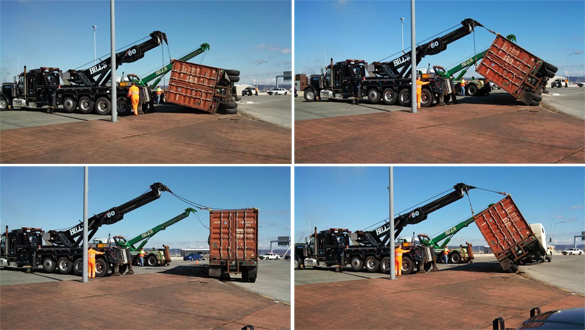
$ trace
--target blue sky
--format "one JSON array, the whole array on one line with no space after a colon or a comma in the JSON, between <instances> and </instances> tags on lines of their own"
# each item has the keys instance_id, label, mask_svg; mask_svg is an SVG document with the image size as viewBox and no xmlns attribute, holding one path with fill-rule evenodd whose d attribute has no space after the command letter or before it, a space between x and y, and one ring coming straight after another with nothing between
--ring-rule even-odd
<instances>
[{"instance_id":1,"label":"blue sky","mask_svg":"<svg viewBox=\"0 0 585 330\"><path fill-rule=\"evenodd\" d=\"M258 66L258 79L260 83L275 83L275 76L292 69L291 14L291 1L131 1L117 0L116 5L116 48L126 46L148 36L153 31L159 30L167 34L171 57L176 58L198 48L203 42L210 43L211 51L193 58L191 62L231 69L241 70L241 83L252 83L255 79L256 65L261 59L269 62ZM110 53L110 1L9 1L1 0L0 5L0 68L0 78L4 82L13 80L13 76L21 72L24 65L30 69L46 66L58 67L65 71L93 61L93 25L97 25L96 40L98 57ZM122 72L146 75L162 65L162 53L160 46L146 53L145 57L137 62L124 64L118 68L118 77ZM165 45L164 52L168 62L168 53Z\"/></svg>"},{"instance_id":2,"label":"blue sky","mask_svg":"<svg viewBox=\"0 0 585 330\"><path fill-rule=\"evenodd\" d=\"M460 182L482 188L509 193L529 223L542 223L550 237L552 227L556 222L565 221L555 227L556 244L573 244L573 236L584 231L585 171L583 167L394 167L395 212L397 213L447 190L452 191L453 185ZM320 230L334 227L361 230L388 217L389 209L388 179L389 175L388 167L295 167L295 242L302 241L315 226ZM418 224L405 227L401 236L412 236L413 232L435 236L472 215L467 197L428 215L428 219ZM470 191L471 202L476 213L505 196L475 189ZM487 245L476 225L472 224L453 237L452 244L458 245L468 241L475 245Z\"/></svg>"},{"instance_id":3,"label":"blue sky","mask_svg":"<svg viewBox=\"0 0 585 330\"><path fill-rule=\"evenodd\" d=\"M146 192L152 183L160 182L166 185L175 193L192 201L215 208L239 208L254 207L260 210L260 248L269 248L270 240L290 235L290 168L286 167L89 167L89 216L122 204ZM0 220L2 228L39 227L45 230L60 229L73 226L83 219L83 167L0 167ZM124 220L112 225L102 226L94 238L107 238L109 234L133 237L181 213L189 206L168 193L163 193L161 198L125 215ZM160 247L164 243L173 248L192 248L207 247L208 230L201 225L194 214L156 235L149 241L148 246ZM209 226L209 215L207 211L199 210L199 216L204 225Z\"/></svg>"},{"instance_id":4,"label":"blue sky","mask_svg":"<svg viewBox=\"0 0 585 330\"><path fill-rule=\"evenodd\" d=\"M490 29L503 35L516 34L518 45L559 67L558 75L565 75L568 55L577 50L583 51L580 55L572 55L569 59L569 71L571 75L585 76L584 62L585 27L584 23L585 1L497 1L473 0L463 1L420 1L416 2L416 32L417 43L461 23L463 19L472 18ZM370 63L381 60L401 50L401 28L400 17L404 17L404 49L410 46L410 1L306 1L300 0L295 2L295 73L317 74L326 60L362 59ZM474 39L472 34L449 45L446 51L437 55L424 57L419 66L426 68L428 64L448 67L474 54ZM479 27L475 34L475 46L478 53L490 46L496 36ZM474 75L474 70L469 70L468 76Z\"/></svg>"}]
</instances>

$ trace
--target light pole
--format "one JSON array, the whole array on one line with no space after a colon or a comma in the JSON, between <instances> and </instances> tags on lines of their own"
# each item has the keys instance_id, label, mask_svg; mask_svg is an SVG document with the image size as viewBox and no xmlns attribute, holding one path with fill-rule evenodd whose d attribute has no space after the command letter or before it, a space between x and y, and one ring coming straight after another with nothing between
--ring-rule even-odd
<instances>
[{"instance_id":1,"label":"light pole","mask_svg":"<svg viewBox=\"0 0 585 330\"><path fill-rule=\"evenodd\" d=\"M553 227L553 242L556 247L556 238L554 234L556 225L560 223L565 223L565 221L562 221L555 223Z\"/></svg>"},{"instance_id":2,"label":"light pole","mask_svg":"<svg viewBox=\"0 0 585 330\"><path fill-rule=\"evenodd\" d=\"M94 65L96 65L96 30L97 26L95 25L93 25L93 29L94 45Z\"/></svg>"},{"instance_id":3,"label":"light pole","mask_svg":"<svg viewBox=\"0 0 585 330\"><path fill-rule=\"evenodd\" d=\"M404 19L405 18L401 17L401 23L402 39L402 51L404 54L404 40L403 25Z\"/></svg>"},{"instance_id":4,"label":"light pole","mask_svg":"<svg viewBox=\"0 0 585 330\"><path fill-rule=\"evenodd\" d=\"M567 65L566 69L567 73L567 86L570 83L569 78L569 74L568 69L569 57L572 55L579 54L582 52L580 51L576 51L568 55L567 60Z\"/></svg>"},{"instance_id":5,"label":"light pole","mask_svg":"<svg viewBox=\"0 0 585 330\"><path fill-rule=\"evenodd\" d=\"M258 67L260 64L267 63L267 61L263 60L259 62L258 61L256 68L256 89L258 89L258 75L257 73Z\"/></svg>"},{"instance_id":6,"label":"light pole","mask_svg":"<svg viewBox=\"0 0 585 330\"><path fill-rule=\"evenodd\" d=\"M416 93L417 89L416 82L416 67L417 63L416 52L416 32L415 23L416 25L415 16L415 0L411 0L411 61L411 81L412 85L411 92L411 113L417 113L417 102L416 104L417 98Z\"/></svg>"}]
</instances>

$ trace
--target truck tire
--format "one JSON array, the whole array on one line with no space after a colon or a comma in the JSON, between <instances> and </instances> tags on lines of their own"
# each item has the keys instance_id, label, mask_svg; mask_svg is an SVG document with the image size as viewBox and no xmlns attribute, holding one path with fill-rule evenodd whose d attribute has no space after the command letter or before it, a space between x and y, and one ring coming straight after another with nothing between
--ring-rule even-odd
<instances>
[{"instance_id":1,"label":"truck tire","mask_svg":"<svg viewBox=\"0 0 585 330\"><path fill-rule=\"evenodd\" d=\"M380 263L380 270L382 273L389 274L390 272L391 267L390 262L390 258L388 257L383 257Z\"/></svg>"},{"instance_id":2,"label":"truck tire","mask_svg":"<svg viewBox=\"0 0 585 330\"><path fill-rule=\"evenodd\" d=\"M380 264L379 260L373 256L368 256L365 261L365 267L368 272L373 273L378 271Z\"/></svg>"},{"instance_id":3,"label":"truck tire","mask_svg":"<svg viewBox=\"0 0 585 330\"><path fill-rule=\"evenodd\" d=\"M399 92L398 97L398 103L402 106L410 106L411 102L411 94L409 89L408 88L404 88Z\"/></svg>"},{"instance_id":4,"label":"truck tire","mask_svg":"<svg viewBox=\"0 0 585 330\"><path fill-rule=\"evenodd\" d=\"M0 110L6 110L8 107L8 103L6 99L2 96L0 96Z\"/></svg>"},{"instance_id":5,"label":"truck tire","mask_svg":"<svg viewBox=\"0 0 585 330\"><path fill-rule=\"evenodd\" d=\"M297 257L296 259L295 257L294 264L294 269L301 269L300 266L301 263L300 262Z\"/></svg>"},{"instance_id":6,"label":"truck tire","mask_svg":"<svg viewBox=\"0 0 585 330\"><path fill-rule=\"evenodd\" d=\"M545 76L549 78L553 78L556 74L556 73L551 71L545 67L544 70Z\"/></svg>"},{"instance_id":7,"label":"truck tire","mask_svg":"<svg viewBox=\"0 0 585 330\"><path fill-rule=\"evenodd\" d=\"M467 95L472 96L476 95L478 90L477 86L475 84L471 84L466 87Z\"/></svg>"},{"instance_id":8,"label":"truck tire","mask_svg":"<svg viewBox=\"0 0 585 330\"><path fill-rule=\"evenodd\" d=\"M256 267L247 267L243 269L242 276L243 281L246 282L254 283L256 280L257 276L257 272L258 268Z\"/></svg>"},{"instance_id":9,"label":"truck tire","mask_svg":"<svg viewBox=\"0 0 585 330\"><path fill-rule=\"evenodd\" d=\"M394 89L390 88L387 88L383 90L382 95L382 99L385 105L395 105L398 99L398 94Z\"/></svg>"},{"instance_id":10,"label":"truck tire","mask_svg":"<svg viewBox=\"0 0 585 330\"><path fill-rule=\"evenodd\" d=\"M117 110L119 115L124 116L129 115L132 111L131 105L126 97L120 97L118 98L117 99Z\"/></svg>"},{"instance_id":11,"label":"truck tire","mask_svg":"<svg viewBox=\"0 0 585 330\"><path fill-rule=\"evenodd\" d=\"M461 255L457 252L453 252L449 257L449 262L453 264L457 264L461 263Z\"/></svg>"},{"instance_id":12,"label":"truck tire","mask_svg":"<svg viewBox=\"0 0 585 330\"><path fill-rule=\"evenodd\" d=\"M64 274L70 274L73 268L73 262L67 257L60 257L57 262L57 269L59 273Z\"/></svg>"},{"instance_id":13,"label":"truck tire","mask_svg":"<svg viewBox=\"0 0 585 330\"><path fill-rule=\"evenodd\" d=\"M71 96L66 96L63 100L62 102L64 110L69 113L70 113L74 112L77 107L77 100L76 100Z\"/></svg>"},{"instance_id":14,"label":"truck tire","mask_svg":"<svg viewBox=\"0 0 585 330\"><path fill-rule=\"evenodd\" d=\"M381 95L380 91L376 88L372 88L368 90L367 95L369 102L373 104L377 104L380 100L381 99Z\"/></svg>"},{"instance_id":15,"label":"truck tire","mask_svg":"<svg viewBox=\"0 0 585 330\"><path fill-rule=\"evenodd\" d=\"M111 101L106 97L99 97L95 103L95 112L99 115L107 115L111 113Z\"/></svg>"},{"instance_id":16,"label":"truck tire","mask_svg":"<svg viewBox=\"0 0 585 330\"><path fill-rule=\"evenodd\" d=\"M556 73L558 70L559 69L555 66L547 62L544 62L544 67L548 70L554 73Z\"/></svg>"},{"instance_id":17,"label":"truck tire","mask_svg":"<svg viewBox=\"0 0 585 330\"><path fill-rule=\"evenodd\" d=\"M236 83L234 82L239 82L240 78L241 77L237 76L228 75L228 77L230 81L231 82Z\"/></svg>"},{"instance_id":18,"label":"truck tire","mask_svg":"<svg viewBox=\"0 0 585 330\"><path fill-rule=\"evenodd\" d=\"M89 114L93 112L94 108L94 102L90 97L86 96L82 96L79 100L78 105L81 113L85 114Z\"/></svg>"},{"instance_id":19,"label":"truck tire","mask_svg":"<svg viewBox=\"0 0 585 330\"><path fill-rule=\"evenodd\" d=\"M73 266L73 273L78 276L82 276L83 272L83 258L78 258L74 261Z\"/></svg>"},{"instance_id":20,"label":"truck tire","mask_svg":"<svg viewBox=\"0 0 585 330\"><path fill-rule=\"evenodd\" d=\"M432 92L429 89L423 88L421 92L421 107L431 107L434 101L434 96Z\"/></svg>"},{"instance_id":21,"label":"truck tire","mask_svg":"<svg viewBox=\"0 0 585 330\"><path fill-rule=\"evenodd\" d=\"M96 274L94 274L98 277L103 277L107 275L109 270L109 266L107 262L102 258L98 258L97 260L96 258Z\"/></svg>"},{"instance_id":22,"label":"truck tire","mask_svg":"<svg viewBox=\"0 0 585 330\"><path fill-rule=\"evenodd\" d=\"M44 257L42 261L43 269L48 273L52 273L55 269L57 265L56 261L51 257Z\"/></svg>"},{"instance_id":23,"label":"truck tire","mask_svg":"<svg viewBox=\"0 0 585 330\"><path fill-rule=\"evenodd\" d=\"M157 265L158 263L157 257L156 256L151 254L146 259L146 266L153 267Z\"/></svg>"},{"instance_id":24,"label":"truck tire","mask_svg":"<svg viewBox=\"0 0 585 330\"><path fill-rule=\"evenodd\" d=\"M238 76L240 75L240 71L238 70L228 69L230 70L226 70L226 73L230 76Z\"/></svg>"},{"instance_id":25,"label":"truck tire","mask_svg":"<svg viewBox=\"0 0 585 330\"><path fill-rule=\"evenodd\" d=\"M355 256L351 258L350 261L351 266L354 271L361 271L364 265L364 264L363 260L359 257L357 256Z\"/></svg>"},{"instance_id":26,"label":"truck tire","mask_svg":"<svg viewBox=\"0 0 585 330\"><path fill-rule=\"evenodd\" d=\"M311 88L307 88L309 89L305 89L304 93L304 97L305 101L310 102L316 101L316 95L315 91Z\"/></svg>"},{"instance_id":27,"label":"truck tire","mask_svg":"<svg viewBox=\"0 0 585 330\"><path fill-rule=\"evenodd\" d=\"M402 273L406 275L410 274L413 272L414 268L414 262L409 258L411 257L403 256L402 263Z\"/></svg>"}]
</instances>

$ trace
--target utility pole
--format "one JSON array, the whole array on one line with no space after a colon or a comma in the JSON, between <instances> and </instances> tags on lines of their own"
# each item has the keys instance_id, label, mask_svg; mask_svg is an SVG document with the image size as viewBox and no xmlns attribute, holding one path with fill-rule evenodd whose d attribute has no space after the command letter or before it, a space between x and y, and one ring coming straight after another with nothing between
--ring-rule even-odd
<instances>
[{"instance_id":1,"label":"utility pole","mask_svg":"<svg viewBox=\"0 0 585 330\"><path fill-rule=\"evenodd\" d=\"M395 252L394 254L395 246L395 239L394 235L395 231L394 217L393 188L393 168L391 165L389 168L389 205L390 211L389 218L390 228L389 232L390 258L390 280L396 280L395 271L396 271L395 266Z\"/></svg>"},{"instance_id":2,"label":"utility pole","mask_svg":"<svg viewBox=\"0 0 585 330\"><path fill-rule=\"evenodd\" d=\"M97 26L95 25L93 25L93 35L94 41L93 39L94 43L94 65L96 65L96 56L97 58L96 53L96 30Z\"/></svg>"},{"instance_id":3,"label":"utility pole","mask_svg":"<svg viewBox=\"0 0 585 330\"><path fill-rule=\"evenodd\" d=\"M402 39L402 52L404 55L404 32L403 25L404 19L405 18L401 17L401 23Z\"/></svg>"},{"instance_id":4,"label":"utility pole","mask_svg":"<svg viewBox=\"0 0 585 330\"><path fill-rule=\"evenodd\" d=\"M567 77L567 86L570 82L569 75L568 63L569 65L569 57L572 55L579 54L582 52L578 51L576 51L574 52L569 55L568 54L567 61L567 65L566 69Z\"/></svg>"},{"instance_id":5,"label":"utility pole","mask_svg":"<svg viewBox=\"0 0 585 330\"><path fill-rule=\"evenodd\" d=\"M117 94L116 71L116 66L115 30L115 7L114 0L110 0L110 14L111 36L111 105L112 109L111 114L111 122L117 122Z\"/></svg>"},{"instance_id":6,"label":"utility pole","mask_svg":"<svg viewBox=\"0 0 585 330\"><path fill-rule=\"evenodd\" d=\"M411 61L412 65L411 66L411 81L412 85L411 94L411 113L417 113L417 106L416 99L417 101L416 92L417 88L416 83L416 67L417 63L416 58L416 42L415 19L415 0L411 0Z\"/></svg>"},{"instance_id":7,"label":"utility pole","mask_svg":"<svg viewBox=\"0 0 585 330\"><path fill-rule=\"evenodd\" d=\"M83 264L82 283L87 283L88 281L88 227L88 170L88 166L84 166L84 172L83 207Z\"/></svg>"}]
</instances>

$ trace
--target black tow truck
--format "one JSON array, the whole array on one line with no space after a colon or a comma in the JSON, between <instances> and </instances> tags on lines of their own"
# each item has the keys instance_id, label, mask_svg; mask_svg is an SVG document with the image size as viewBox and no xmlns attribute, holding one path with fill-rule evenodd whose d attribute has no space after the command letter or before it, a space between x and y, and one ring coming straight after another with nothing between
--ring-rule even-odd
<instances>
[{"instance_id":1,"label":"black tow truck","mask_svg":"<svg viewBox=\"0 0 585 330\"><path fill-rule=\"evenodd\" d=\"M0 267L25 267L29 271L34 271L40 264L47 273L57 271L62 274L67 274L72 272L76 275L82 275L83 265L83 222L63 230L50 230L46 232L39 228L26 227L9 231L6 225L6 232L0 236ZM151 202L160 198L162 192L171 192L171 190L162 183L153 183L149 191L121 205L114 207L95 215L88 219L88 243L102 225L111 225L123 219L124 215ZM122 247L112 245L98 244L95 249L105 254L96 256L96 276L103 277L121 260L120 273L124 273L128 264L133 260L128 260L129 253Z\"/></svg>"},{"instance_id":2,"label":"black tow truck","mask_svg":"<svg viewBox=\"0 0 585 330\"><path fill-rule=\"evenodd\" d=\"M14 82L3 83L0 95L0 110L50 106L55 107L62 105L65 111L71 113L78 109L81 113L88 114L94 112L101 115L111 114L111 83L117 84L117 110L120 115L128 115L131 111L131 106L126 96L130 86L126 84L119 84L110 81L110 74L112 69L110 56L96 64L84 70L71 69L64 72L58 68L44 67L27 71L25 65L23 73L16 77ZM163 43L163 41L168 44L166 34L160 31L155 31L150 34L150 39L115 54L116 60L116 70L121 64L134 62L144 57L145 53ZM140 86L140 98L143 112L154 111L152 92L148 86Z\"/></svg>"},{"instance_id":3,"label":"black tow truck","mask_svg":"<svg viewBox=\"0 0 585 330\"><path fill-rule=\"evenodd\" d=\"M410 53L405 53L395 59L385 62L374 62L369 64L362 60L350 60L334 63L331 59L331 64L326 67L325 73L310 76L308 85L304 91L304 97L306 101L327 100L346 100L353 99L357 94L359 98L367 97L370 103L375 104L382 102L389 105L398 104L405 106L409 106L411 102L411 90L412 82L410 76L411 68L413 64ZM447 45L472 33L476 26L484 26L472 19L466 19L461 22L461 27L442 36L435 38L424 44L417 46L415 65L418 65L425 56L438 54L447 49ZM455 90L452 79L441 77L432 72L418 72L417 75L421 77L421 81L429 83L422 87L421 98L421 106L429 107L436 103L440 94L449 95L455 101ZM358 84L360 91L355 91Z\"/></svg>"},{"instance_id":4,"label":"black tow truck","mask_svg":"<svg viewBox=\"0 0 585 330\"><path fill-rule=\"evenodd\" d=\"M355 271L382 272L389 273L390 267L390 249L388 245L390 237L390 223L387 221L373 230L352 232L347 229L332 228L327 230L315 231L305 243L295 243L295 268L300 269L308 267L318 268L323 267L335 267L340 270L348 265ZM394 218L395 230L394 234L397 238L405 226L419 223L427 219L429 214L463 198L474 187L459 182L453 187L453 191L435 199L428 203ZM431 268L433 262L421 263L422 257L426 252L430 258L434 252L429 247L409 245L404 247L410 251L402 256L402 274L409 274L413 272L418 268L423 266L426 271Z\"/></svg>"}]
</instances>

